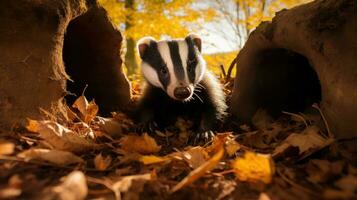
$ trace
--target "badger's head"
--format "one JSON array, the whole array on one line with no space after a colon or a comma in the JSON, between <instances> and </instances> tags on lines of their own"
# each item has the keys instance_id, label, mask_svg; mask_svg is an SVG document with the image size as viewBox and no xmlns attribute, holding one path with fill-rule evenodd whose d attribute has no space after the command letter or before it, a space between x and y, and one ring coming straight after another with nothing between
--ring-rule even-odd
<instances>
[{"instance_id":1,"label":"badger's head","mask_svg":"<svg viewBox=\"0 0 357 200\"><path fill-rule=\"evenodd\" d=\"M201 41L200 37L194 34L190 34L185 39L165 40L157 41L151 37L144 37L138 41L138 51L142 60L141 69L146 80L153 86L161 88L173 99L181 101L186 101L192 98L196 86L201 81L206 69L206 64L201 54Z\"/></svg>"}]
</instances>

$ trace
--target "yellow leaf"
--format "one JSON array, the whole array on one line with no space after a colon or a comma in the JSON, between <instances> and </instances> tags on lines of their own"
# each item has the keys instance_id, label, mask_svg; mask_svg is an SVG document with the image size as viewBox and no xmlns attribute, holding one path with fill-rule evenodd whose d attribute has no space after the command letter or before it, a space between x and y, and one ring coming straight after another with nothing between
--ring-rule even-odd
<instances>
[{"instance_id":1,"label":"yellow leaf","mask_svg":"<svg viewBox=\"0 0 357 200\"><path fill-rule=\"evenodd\" d=\"M201 177L207 172L213 169L219 162L223 156L224 154L224 149L222 145L220 149L211 159L210 159L201 165L201 166L190 172L188 176L187 176L173 188L172 188L171 192L175 192L188 185L192 183Z\"/></svg>"},{"instance_id":2,"label":"yellow leaf","mask_svg":"<svg viewBox=\"0 0 357 200\"><path fill-rule=\"evenodd\" d=\"M111 156L103 157L102 154L98 154L95 158L94 160L95 168L101 171L103 171L107 169L110 165L112 161L112 160Z\"/></svg>"},{"instance_id":3,"label":"yellow leaf","mask_svg":"<svg viewBox=\"0 0 357 200\"><path fill-rule=\"evenodd\" d=\"M265 183L270 183L272 179L272 177L274 173L274 165L273 160L272 160L270 155L266 154L261 154L249 151L245 152L244 157L236 158L232 165L232 167L235 171L236 177L241 181L245 181L254 182L261 181Z\"/></svg>"},{"instance_id":4,"label":"yellow leaf","mask_svg":"<svg viewBox=\"0 0 357 200\"><path fill-rule=\"evenodd\" d=\"M0 155L8 155L13 153L15 148L15 145L14 144L10 142L0 141Z\"/></svg>"},{"instance_id":5,"label":"yellow leaf","mask_svg":"<svg viewBox=\"0 0 357 200\"><path fill-rule=\"evenodd\" d=\"M147 134L145 132L144 134L140 136L132 135L125 136L121 138L120 143L122 149L128 152L134 152L142 154L150 154L158 152L161 148L161 146L158 146L155 140Z\"/></svg>"},{"instance_id":6,"label":"yellow leaf","mask_svg":"<svg viewBox=\"0 0 357 200\"><path fill-rule=\"evenodd\" d=\"M25 151L18 154L17 156L26 160L31 160L33 159L47 161L62 166L71 164L84 162L84 160L70 152L56 150L42 149L30 149Z\"/></svg>"},{"instance_id":7,"label":"yellow leaf","mask_svg":"<svg viewBox=\"0 0 357 200\"><path fill-rule=\"evenodd\" d=\"M152 155L149 155L145 156L141 156L139 159L139 161L146 165L155 164L164 162L168 160L169 159L165 157L161 157Z\"/></svg>"}]
</instances>

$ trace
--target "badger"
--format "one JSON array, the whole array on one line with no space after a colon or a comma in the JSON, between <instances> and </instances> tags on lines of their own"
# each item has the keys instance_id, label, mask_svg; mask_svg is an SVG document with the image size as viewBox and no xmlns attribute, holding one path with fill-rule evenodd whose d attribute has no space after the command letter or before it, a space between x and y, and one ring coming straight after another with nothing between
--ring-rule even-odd
<instances>
[{"instance_id":1,"label":"badger","mask_svg":"<svg viewBox=\"0 0 357 200\"><path fill-rule=\"evenodd\" d=\"M138 102L137 117L142 130L151 131L154 129L162 129L175 122L178 116L189 119L193 122L193 132L189 138L189 143L199 143L209 141L214 135L214 131L218 123L225 117L227 106L225 100L225 96L221 85L215 76L207 69L205 61L201 53L201 48L202 40L197 34L190 34L186 37L181 39L173 39L156 41L153 37L144 37L137 42L137 49L141 59L141 70L146 83L141 97Z\"/></svg>"}]
</instances>

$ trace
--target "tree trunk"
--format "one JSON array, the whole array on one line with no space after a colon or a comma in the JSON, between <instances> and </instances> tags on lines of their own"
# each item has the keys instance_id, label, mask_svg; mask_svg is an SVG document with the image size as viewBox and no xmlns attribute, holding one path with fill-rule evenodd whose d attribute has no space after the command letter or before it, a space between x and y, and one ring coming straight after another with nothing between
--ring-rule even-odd
<instances>
[{"instance_id":1,"label":"tree trunk","mask_svg":"<svg viewBox=\"0 0 357 200\"><path fill-rule=\"evenodd\" d=\"M126 39L126 47L125 64L127 68L128 72L128 75L132 75L136 73L137 71L138 66L136 60L135 53L136 47L135 42L132 38L128 36ZM133 11L134 9L134 4L135 4L134 0L125 0L125 8L130 10ZM132 25L132 21L131 16L130 14L126 16L125 28L126 30L130 28Z\"/></svg>"},{"instance_id":2,"label":"tree trunk","mask_svg":"<svg viewBox=\"0 0 357 200\"><path fill-rule=\"evenodd\" d=\"M86 93L97 100L101 108L109 107L122 108L129 102L130 96L129 84L121 68L120 48L122 39L120 32L111 24L104 9L99 6L94 0L64 0L58 1L48 0L36 1L19 0L15 1L0 1L0 123L2 127L8 128L16 124L25 122L26 118L41 118L40 109L47 110L54 114L65 112L63 105L63 98L67 93L67 81L71 78L74 82L68 85L77 96L81 94L84 84L89 84ZM67 47L64 51L63 46Z\"/></svg>"}]
</instances>

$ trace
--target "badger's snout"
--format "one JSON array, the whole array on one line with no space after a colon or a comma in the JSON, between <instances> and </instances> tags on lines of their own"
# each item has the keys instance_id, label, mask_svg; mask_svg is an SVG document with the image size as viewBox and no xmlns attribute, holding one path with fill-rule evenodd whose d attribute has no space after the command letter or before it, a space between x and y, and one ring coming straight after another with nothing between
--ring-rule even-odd
<instances>
[{"instance_id":1,"label":"badger's snout","mask_svg":"<svg viewBox=\"0 0 357 200\"><path fill-rule=\"evenodd\" d=\"M178 99L182 100L186 99L191 96L191 91L190 87L176 87L174 90L174 96Z\"/></svg>"}]
</instances>

